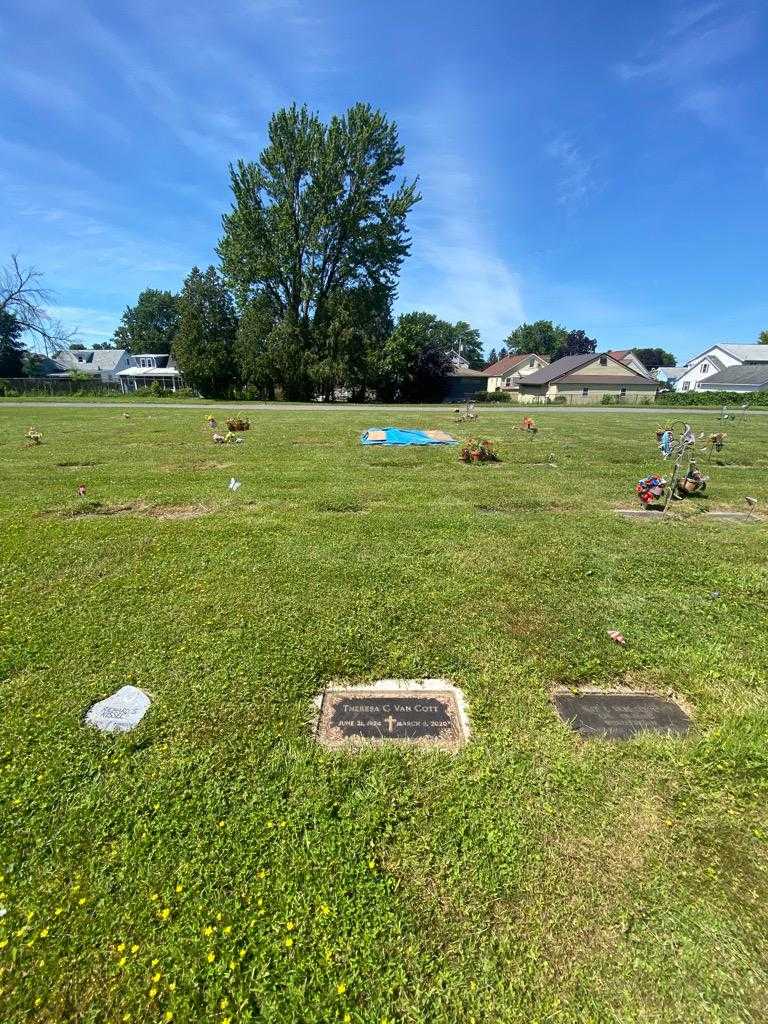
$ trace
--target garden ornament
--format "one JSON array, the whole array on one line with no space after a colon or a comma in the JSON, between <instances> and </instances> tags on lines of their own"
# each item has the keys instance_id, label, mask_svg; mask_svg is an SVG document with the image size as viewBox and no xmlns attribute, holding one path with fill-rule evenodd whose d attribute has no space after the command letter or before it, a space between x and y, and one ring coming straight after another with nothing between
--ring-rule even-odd
<instances>
[{"instance_id":1,"label":"garden ornament","mask_svg":"<svg viewBox=\"0 0 768 1024\"><path fill-rule=\"evenodd\" d=\"M229 483L228 488L231 492L236 492L241 486L241 482L235 479L236 478L231 478Z\"/></svg>"}]
</instances>

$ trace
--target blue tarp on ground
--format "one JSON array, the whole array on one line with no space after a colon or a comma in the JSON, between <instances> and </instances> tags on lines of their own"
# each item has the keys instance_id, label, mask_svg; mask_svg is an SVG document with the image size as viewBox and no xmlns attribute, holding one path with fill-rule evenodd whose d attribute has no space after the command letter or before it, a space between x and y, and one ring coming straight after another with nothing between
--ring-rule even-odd
<instances>
[{"instance_id":1,"label":"blue tarp on ground","mask_svg":"<svg viewBox=\"0 0 768 1024\"><path fill-rule=\"evenodd\" d=\"M361 435L361 444L366 445L450 445L459 443L451 438L437 438L430 436L428 432L420 430L412 430L390 427L388 428L370 428ZM368 435L383 434L385 437L370 437Z\"/></svg>"}]
</instances>

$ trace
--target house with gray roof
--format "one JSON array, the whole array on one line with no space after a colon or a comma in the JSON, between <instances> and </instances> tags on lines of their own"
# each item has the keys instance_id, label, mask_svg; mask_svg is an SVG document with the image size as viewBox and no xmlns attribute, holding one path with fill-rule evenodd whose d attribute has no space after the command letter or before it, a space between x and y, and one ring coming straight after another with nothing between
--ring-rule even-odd
<instances>
[{"instance_id":1,"label":"house with gray roof","mask_svg":"<svg viewBox=\"0 0 768 1024\"><path fill-rule=\"evenodd\" d=\"M57 351L52 358L60 369L47 375L53 377L69 377L74 373L87 375L95 380L100 380L104 382L115 382L119 379L117 374L129 365L129 353L123 349L70 349Z\"/></svg>"},{"instance_id":2,"label":"house with gray roof","mask_svg":"<svg viewBox=\"0 0 768 1024\"><path fill-rule=\"evenodd\" d=\"M641 373L623 361L614 357L608 352L567 356L553 362L544 368L521 379L518 386L521 403L564 401L568 404L585 404L602 401L605 396L611 396L621 402L636 402L643 399L654 400L658 383L645 373Z\"/></svg>"},{"instance_id":3,"label":"house with gray roof","mask_svg":"<svg viewBox=\"0 0 768 1024\"><path fill-rule=\"evenodd\" d=\"M741 366L768 365L768 345L752 344L718 343L686 362L683 373L668 378L675 390L680 392L704 390L704 382L725 371ZM668 372L674 368L665 368Z\"/></svg>"},{"instance_id":4,"label":"house with gray roof","mask_svg":"<svg viewBox=\"0 0 768 1024\"><path fill-rule=\"evenodd\" d=\"M698 390L705 391L722 391L743 392L768 391L768 360L754 363L732 366L724 369L700 382Z\"/></svg>"}]
</instances>

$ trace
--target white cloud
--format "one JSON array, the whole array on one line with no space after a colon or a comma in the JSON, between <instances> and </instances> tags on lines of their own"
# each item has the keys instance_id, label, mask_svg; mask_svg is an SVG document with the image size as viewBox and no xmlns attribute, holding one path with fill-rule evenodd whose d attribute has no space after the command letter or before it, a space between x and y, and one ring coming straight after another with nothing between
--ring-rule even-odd
<instances>
[{"instance_id":1,"label":"white cloud","mask_svg":"<svg viewBox=\"0 0 768 1024\"><path fill-rule=\"evenodd\" d=\"M737 0L710 0L701 4L673 4L665 31L647 44L633 59L616 64L614 71L625 82L644 82L672 90L677 109L692 114L709 127L723 127L732 121L740 90L729 82L717 79L739 58L743 57L756 43L758 23L754 9Z\"/></svg>"},{"instance_id":2,"label":"white cloud","mask_svg":"<svg viewBox=\"0 0 768 1024\"><path fill-rule=\"evenodd\" d=\"M558 185L557 201L562 205L571 208L579 207L601 186L597 176L597 160L595 156L586 154L582 146L576 140L573 132L563 132L554 138L546 148L547 155L561 164L562 172Z\"/></svg>"}]
</instances>

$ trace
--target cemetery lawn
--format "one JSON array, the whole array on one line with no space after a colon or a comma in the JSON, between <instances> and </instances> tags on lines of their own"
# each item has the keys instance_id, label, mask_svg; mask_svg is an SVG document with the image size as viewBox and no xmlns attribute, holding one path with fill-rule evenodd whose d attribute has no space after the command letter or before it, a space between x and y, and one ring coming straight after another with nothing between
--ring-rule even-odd
<instances>
[{"instance_id":1,"label":"cemetery lawn","mask_svg":"<svg viewBox=\"0 0 768 1024\"><path fill-rule=\"evenodd\" d=\"M710 497L681 504L674 523L632 523L615 516L615 505L633 506L636 479L662 468L648 415L534 414L542 430L531 440L514 429L519 417L483 411L476 435L497 438L503 463L464 467L452 448L365 449L357 436L368 425L454 428L451 411L376 414L272 412L255 415L244 445L213 446L199 409L0 409L0 1021L15 1022L320 1022L358 1024L447 1022L740 1024L768 1017L768 526L707 522L702 506L742 509L747 493L768 505L768 421L729 426L730 444L711 472ZM354 684L390 677L444 677L464 688L474 737L460 754L385 748L352 755L319 749L309 734L313 696L330 681ZM558 721L549 698L553 686L584 684L676 693L696 720L688 738L584 743ZM123 736L104 736L81 722L89 706L130 682L154 700L141 726ZM688 413L697 431L718 429L717 412ZM44 434L40 447L24 447L30 425ZM609 628L625 634L626 649L607 639Z\"/></svg>"}]
</instances>

